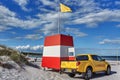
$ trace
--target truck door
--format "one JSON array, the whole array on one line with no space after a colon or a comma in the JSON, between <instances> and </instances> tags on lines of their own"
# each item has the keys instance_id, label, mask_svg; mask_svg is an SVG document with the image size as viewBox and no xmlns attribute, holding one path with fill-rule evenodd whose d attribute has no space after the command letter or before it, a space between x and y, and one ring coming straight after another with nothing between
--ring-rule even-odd
<instances>
[{"instance_id":1,"label":"truck door","mask_svg":"<svg viewBox=\"0 0 120 80\"><path fill-rule=\"evenodd\" d=\"M105 63L101 57L96 55L92 55L93 60L93 64L95 68L95 71L100 71L105 70Z\"/></svg>"}]
</instances>

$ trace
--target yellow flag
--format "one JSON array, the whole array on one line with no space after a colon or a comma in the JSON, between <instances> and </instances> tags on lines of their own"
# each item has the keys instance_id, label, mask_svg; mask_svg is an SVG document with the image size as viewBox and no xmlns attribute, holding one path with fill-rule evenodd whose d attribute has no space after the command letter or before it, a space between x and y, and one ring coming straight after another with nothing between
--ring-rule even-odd
<instances>
[{"instance_id":1,"label":"yellow flag","mask_svg":"<svg viewBox=\"0 0 120 80\"><path fill-rule=\"evenodd\" d=\"M72 10L67 6L61 3L60 4L60 11L63 12L72 12Z\"/></svg>"}]
</instances>

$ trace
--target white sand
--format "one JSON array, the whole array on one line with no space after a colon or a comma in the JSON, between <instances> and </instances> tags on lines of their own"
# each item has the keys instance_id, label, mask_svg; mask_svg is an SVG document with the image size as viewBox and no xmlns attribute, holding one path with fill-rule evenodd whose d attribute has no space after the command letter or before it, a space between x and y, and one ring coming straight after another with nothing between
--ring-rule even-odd
<instances>
[{"instance_id":1,"label":"white sand","mask_svg":"<svg viewBox=\"0 0 120 80\"><path fill-rule=\"evenodd\" d=\"M0 67L0 80L85 80L81 78L81 75L77 75L73 78L70 78L67 74L63 73L65 74L59 74L58 72L50 71L51 70L43 71L40 67L40 69L28 66L25 66L25 70L21 70L19 73L19 71L14 69L10 70L4 69ZM104 75L104 73L96 74L92 77L94 78L90 80L120 80L120 65L116 65L116 62L112 62L112 74L108 76ZM41 63L39 62L34 63L38 65Z\"/></svg>"}]
</instances>

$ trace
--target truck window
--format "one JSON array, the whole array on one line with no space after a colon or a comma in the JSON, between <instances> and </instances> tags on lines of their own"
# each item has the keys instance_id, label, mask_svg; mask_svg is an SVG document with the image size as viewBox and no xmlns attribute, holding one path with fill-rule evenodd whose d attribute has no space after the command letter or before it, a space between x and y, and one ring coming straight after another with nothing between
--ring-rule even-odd
<instances>
[{"instance_id":1,"label":"truck window","mask_svg":"<svg viewBox=\"0 0 120 80\"><path fill-rule=\"evenodd\" d=\"M101 57L96 55L92 55L92 59L97 61L101 61L103 59Z\"/></svg>"},{"instance_id":2,"label":"truck window","mask_svg":"<svg viewBox=\"0 0 120 80\"><path fill-rule=\"evenodd\" d=\"M73 52L69 52L69 56L74 56L74 53Z\"/></svg>"},{"instance_id":3,"label":"truck window","mask_svg":"<svg viewBox=\"0 0 120 80\"><path fill-rule=\"evenodd\" d=\"M83 55L81 56L77 56L76 59L77 61L82 60L80 61L87 60L88 60L88 56L87 55Z\"/></svg>"}]
</instances>

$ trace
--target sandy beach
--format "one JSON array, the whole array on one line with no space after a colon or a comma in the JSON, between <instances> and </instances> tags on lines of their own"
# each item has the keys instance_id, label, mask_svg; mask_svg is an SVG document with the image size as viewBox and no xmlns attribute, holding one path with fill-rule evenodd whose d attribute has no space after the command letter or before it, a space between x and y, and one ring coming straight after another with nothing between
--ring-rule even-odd
<instances>
[{"instance_id":1,"label":"sandy beach","mask_svg":"<svg viewBox=\"0 0 120 80\"><path fill-rule=\"evenodd\" d=\"M94 74L92 79L90 80L119 80L120 78L120 65L118 65L118 62L114 61L107 61L111 64L112 70L112 71L111 75L107 76L103 74L105 73L100 73ZM83 80L85 79L82 79L81 75L77 75L73 78L71 78L66 74L64 74L66 73L60 74L56 72L49 71L45 71L43 72L47 75L49 75L49 72L51 76L50 79L49 79L48 78L44 80ZM55 77L52 77L53 76ZM41 78L41 80L42 80L42 79Z\"/></svg>"},{"instance_id":2,"label":"sandy beach","mask_svg":"<svg viewBox=\"0 0 120 80\"><path fill-rule=\"evenodd\" d=\"M82 75L77 75L73 78L70 78L67 74L63 73L64 74L59 74L59 72L57 72L49 70L44 71L41 67L40 64L42 62L32 62L38 67L33 66L35 67L31 66L25 66L24 69L20 70L12 69L11 70L5 69L1 67L0 68L0 80L85 80L80 76ZM111 64L112 70L112 74L108 76L104 75L104 73L94 74L92 79L90 80L119 80L120 78L120 65L116 65L118 64L114 61L109 61Z\"/></svg>"}]
</instances>

